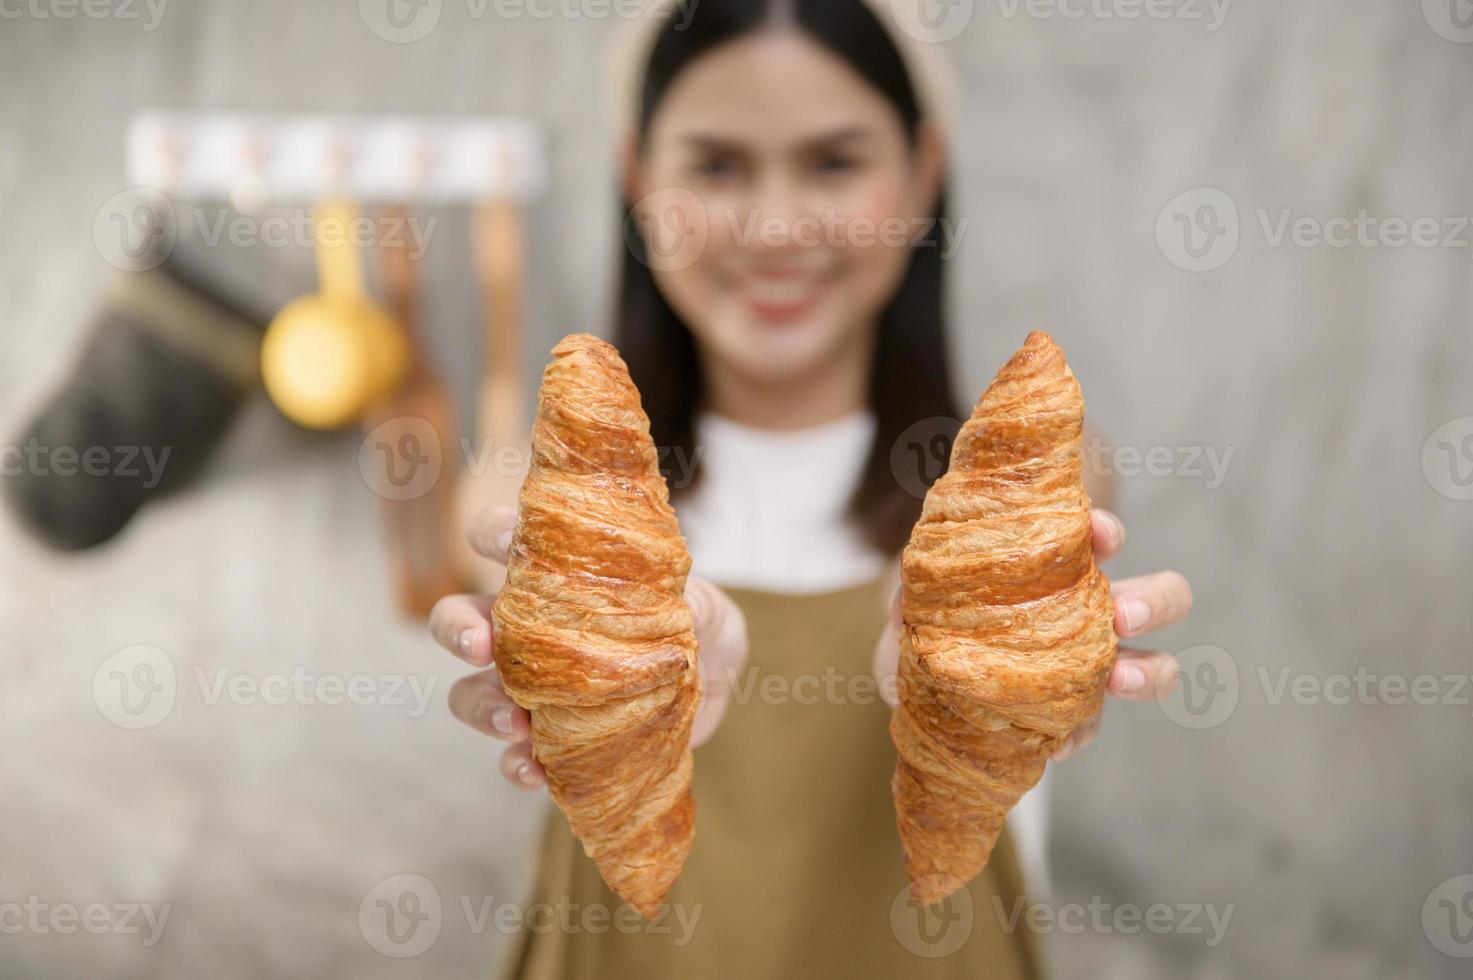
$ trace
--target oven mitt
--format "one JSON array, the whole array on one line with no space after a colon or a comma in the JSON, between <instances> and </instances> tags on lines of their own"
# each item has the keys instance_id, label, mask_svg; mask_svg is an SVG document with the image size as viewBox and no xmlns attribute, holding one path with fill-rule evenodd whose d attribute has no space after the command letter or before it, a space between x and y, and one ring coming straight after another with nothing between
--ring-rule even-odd
<instances>
[{"instance_id":1,"label":"oven mitt","mask_svg":"<svg viewBox=\"0 0 1473 980\"><path fill-rule=\"evenodd\" d=\"M185 483L220 440L241 400L258 386L259 345L266 321L204 286L178 263L118 277L99 311L73 371L12 447L3 467L5 497L24 525L57 549L74 550L96 546L116 535L144 503Z\"/></svg>"}]
</instances>

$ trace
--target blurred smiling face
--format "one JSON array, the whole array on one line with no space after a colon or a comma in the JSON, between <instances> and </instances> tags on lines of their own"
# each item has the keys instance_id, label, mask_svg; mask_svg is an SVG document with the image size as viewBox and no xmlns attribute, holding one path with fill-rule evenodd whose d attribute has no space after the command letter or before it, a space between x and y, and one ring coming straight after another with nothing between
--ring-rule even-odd
<instances>
[{"instance_id":1,"label":"blurred smiling face","mask_svg":"<svg viewBox=\"0 0 1473 980\"><path fill-rule=\"evenodd\" d=\"M653 274L662 294L695 335L702 354L758 384L794 383L866 345L908 268L912 241L924 235L936 194L935 159L913 150L895 107L842 60L794 30L769 30L728 43L697 59L675 79L650 121L645 148L630 173L631 198L641 202L637 222L652 257Z\"/></svg>"}]
</instances>

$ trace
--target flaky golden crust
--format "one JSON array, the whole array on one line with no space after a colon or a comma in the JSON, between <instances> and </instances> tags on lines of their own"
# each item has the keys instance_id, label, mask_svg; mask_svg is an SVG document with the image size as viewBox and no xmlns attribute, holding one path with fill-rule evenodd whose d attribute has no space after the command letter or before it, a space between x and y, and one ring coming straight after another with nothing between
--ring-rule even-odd
<instances>
[{"instance_id":1,"label":"flaky golden crust","mask_svg":"<svg viewBox=\"0 0 1473 980\"><path fill-rule=\"evenodd\" d=\"M616 349L595 337L578 334L562 339L544 373L531 443L531 466L521 491L506 580L494 607L496 665L509 696L531 713L534 755L547 771L549 790L611 888L649 919L657 914L693 843L690 730L701 694L692 616L683 594L690 563L636 390Z\"/></svg>"},{"instance_id":2,"label":"flaky golden crust","mask_svg":"<svg viewBox=\"0 0 1473 980\"><path fill-rule=\"evenodd\" d=\"M931 487L902 559L902 617L897 708L890 726L898 757L893 789L912 896L924 905L939 901L976 875L986 864L1008 812L1042 775L1048 756L1067 735L1098 712L1117 649L1109 584L1093 560L1089 499L1084 489L1081 446L1084 408L1080 389L1059 348L1044 332L1033 332L984 393L955 440L949 471Z\"/></svg>"}]
</instances>

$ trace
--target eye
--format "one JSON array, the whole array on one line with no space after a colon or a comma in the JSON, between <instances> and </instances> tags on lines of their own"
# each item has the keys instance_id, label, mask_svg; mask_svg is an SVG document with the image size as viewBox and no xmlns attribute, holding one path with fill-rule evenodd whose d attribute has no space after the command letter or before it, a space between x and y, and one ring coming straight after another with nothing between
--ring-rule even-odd
<instances>
[{"instance_id":1,"label":"eye","mask_svg":"<svg viewBox=\"0 0 1473 980\"><path fill-rule=\"evenodd\" d=\"M726 153L711 153L699 157L693 162L692 170L695 175L703 180L715 182L733 180L741 176L743 169L740 161L735 155Z\"/></svg>"},{"instance_id":2,"label":"eye","mask_svg":"<svg viewBox=\"0 0 1473 980\"><path fill-rule=\"evenodd\" d=\"M858 157L851 153L839 151L821 153L816 160L816 169L820 174L835 175L849 172L858 168L860 164Z\"/></svg>"}]
</instances>

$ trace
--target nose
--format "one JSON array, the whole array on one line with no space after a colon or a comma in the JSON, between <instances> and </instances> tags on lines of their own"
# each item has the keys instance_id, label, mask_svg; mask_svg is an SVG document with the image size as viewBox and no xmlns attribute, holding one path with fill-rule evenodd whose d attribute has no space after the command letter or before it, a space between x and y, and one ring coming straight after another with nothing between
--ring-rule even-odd
<instances>
[{"instance_id":1,"label":"nose","mask_svg":"<svg viewBox=\"0 0 1473 980\"><path fill-rule=\"evenodd\" d=\"M785 252L815 244L813 224L810 204L799 185L786 174L775 172L766 175L754 189L749 209L749 219L755 233L750 236L750 246L766 251Z\"/></svg>"}]
</instances>

